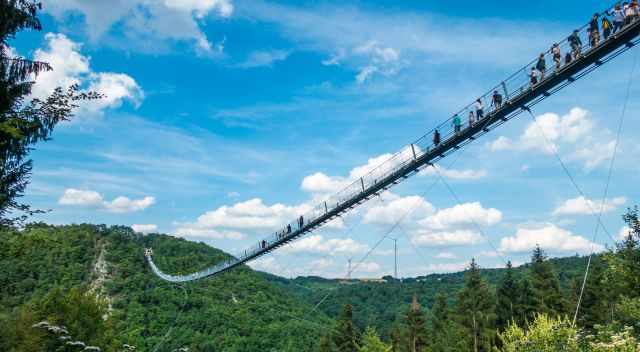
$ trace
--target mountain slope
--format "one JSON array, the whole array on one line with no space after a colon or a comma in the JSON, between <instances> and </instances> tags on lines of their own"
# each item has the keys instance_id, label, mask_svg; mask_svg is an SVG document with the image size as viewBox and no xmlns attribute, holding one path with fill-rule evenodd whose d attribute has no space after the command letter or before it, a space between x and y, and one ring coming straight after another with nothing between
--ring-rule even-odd
<instances>
[{"instance_id":1,"label":"mountain slope","mask_svg":"<svg viewBox=\"0 0 640 352\"><path fill-rule=\"evenodd\" d=\"M145 247L153 247L158 266L169 273L186 273L225 258L227 254L206 245L162 235L142 236L125 227L112 227L88 225L53 226L35 223L18 232L9 230L0 233L0 313L8 314L22 304L39 298L55 287L83 287L100 293L108 299L112 308L111 314L120 342L137 346L138 350L151 351L157 346L159 351L168 351L185 346L194 351L292 351L309 350L331 321L323 313L313 312L301 320L313 307L245 266L214 278L179 286L161 281L152 274L144 260L143 251Z\"/></svg>"}]
</instances>

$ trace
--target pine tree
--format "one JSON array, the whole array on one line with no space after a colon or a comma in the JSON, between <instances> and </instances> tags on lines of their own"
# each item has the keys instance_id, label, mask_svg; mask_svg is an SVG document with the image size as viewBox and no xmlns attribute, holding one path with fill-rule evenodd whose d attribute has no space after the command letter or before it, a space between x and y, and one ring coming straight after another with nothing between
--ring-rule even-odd
<instances>
[{"instance_id":1,"label":"pine tree","mask_svg":"<svg viewBox=\"0 0 640 352\"><path fill-rule=\"evenodd\" d=\"M514 321L515 317L516 307L518 302L519 290L512 264L509 260L507 264L506 272L497 290L496 322L496 327L501 331Z\"/></svg>"},{"instance_id":2,"label":"pine tree","mask_svg":"<svg viewBox=\"0 0 640 352\"><path fill-rule=\"evenodd\" d=\"M490 290L485 281L481 278L479 267L474 258L469 268L465 274L465 284L463 288L459 293L456 307L458 318L461 324L470 338L470 347L472 352L485 351L489 351L494 335L494 299Z\"/></svg>"},{"instance_id":3,"label":"pine tree","mask_svg":"<svg viewBox=\"0 0 640 352\"><path fill-rule=\"evenodd\" d=\"M617 278L622 285L620 294L629 297L640 297L640 228L639 211L637 207L629 209L627 213L623 215L623 219L631 230L622 242L616 245L616 251L618 259L618 265L614 265L617 269L618 273Z\"/></svg>"},{"instance_id":4,"label":"pine tree","mask_svg":"<svg viewBox=\"0 0 640 352\"><path fill-rule=\"evenodd\" d=\"M79 94L77 86L71 86L65 91L59 87L45 100L34 99L25 104L25 100L30 94L34 82L30 80L41 72L53 70L49 64L16 57L10 57L9 42L21 30L33 30L40 31L42 27L36 13L41 9L41 3L31 0L0 0L0 226L13 226L19 224L29 216L40 211L33 211L28 205L20 203L18 199L22 197L29 182L32 169L32 161L27 158L34 144L49 138L54 128L59 122L70 119L78 101L92 99L99 99L100 95L92 92Z\"/></svg>"},{"instance_id":5,"label":"pine tree","mask_svg":"<svg viewBox=\"0 0 640 352\"><path fill-rule=\"evenodd\" d=\"M447 301L447 296L440 291L436 296L434 305L431 311L431 325L432 337L430 341L430 352L446 352L463 351L468 349L467 339L459 324L451 319L450 310Z\"/></svg>"},{"instance_id":6,"label":"pine tree","mask_svg":"<svg viewBox=\"0 0 640 352\"><path fill-rule=\"evenodd\" d=\"M608 314L610 301L608 291L604 284L604 275L605 269L602 262L598 258L594 258L591 264L580 306L578 313L578 322L581 327L592 330L596 324L602 324L606 323ZM579 279L574 284L575 298L573 307L576 307L579 298L583 280Z\"/></svg>"},{"instance_id":7,"label":"pine tree","mask_svg":"<svg viewBox=\"0 0 640 352\"><path fill-rule=\"evenodd\" d=\"M409 352L417 352L424 351L427 345L427 335L424 314L419 303L418 303L416 295L414 295L410 309L406 314L406 318L407 336L406 341Z\"/></svg>"},{"instance_id":8,"label":"pine tree","mask_svg":"<svg viewBox=\"0 0 640 352\"><path fill-rule=\"evenodd\" d=\"M339 352L357 352L358 346L358 332L353 322L353 307L349 304L344 306L338 319L336 328L333 339L334 344Z\"/></svg>"},{"instance_id":9,"label":"pine tree","mask_svg":"<svg viewBox=\"0 0 640 352\"><path fill-rule=\"evenodd\" d=\"M397 321L393 323L393 326L390 333L391 343L391 352L400 352L403 340L403 332L400 323Z\"/></svg>"},{"instance_id":10,"label":"pine tree","mask_svg":"<svg viewBox=\"0 0 640 352\"><path fill-rule=\"evenodd\" d=\"M374 328L368 327L365 332L362 338L362 346L358 348L358 352L389 352L391 349L391 347L382 342Z\"/></svg>"},{"instance_id":11,"label":"pine tree","mask_svg":"<svg viewBox=\"0 0 640 352\"><path fill-rule=\"evenodd\" d=\"M437 292L435 299L435 303L432 309L432 329L434 334L439 334L445 332L444 330L446 327L446 323L449 319L449 309L446 295L442 292Z\"/></svg>"},{"instance_id":12,"label":"pine tree","mask_svg":"<svg viewBox=\"0 0 640 352\"><path fill-rule=\"evenodd\" d=\"M538 245L533 251L532 258L531 280L536 304L538 312L546 314L551 317L555 317L566 313L566 302L561 292L558 278L555 274L551 263L547 260L547 256Z\"/></svg>"},{"instance_id":13,"label":"pine tree","mask_svg":"<svg viewBox=\"0 0 640 352\"><path fill-rule=\"evenodd\" d=\"M518 293L515 317L519 326L526 326L528 323L533 321L537 312L536 299L531 282L528 277L523 277L518 284Z\"/></svg>"}]
</instances>

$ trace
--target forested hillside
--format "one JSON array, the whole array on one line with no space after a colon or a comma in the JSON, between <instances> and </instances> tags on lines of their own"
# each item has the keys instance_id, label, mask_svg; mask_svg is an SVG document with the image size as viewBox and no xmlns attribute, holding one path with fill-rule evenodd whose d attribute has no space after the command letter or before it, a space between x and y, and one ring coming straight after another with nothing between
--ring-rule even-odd
<instances>
[{"instance_id":1,"label":"forested hillside","mask_svg":"<svg viewBox=\"0 0 640 352\"><path fill-rule=\"evenodd\" d=\"M0 351L30 351L57 350L61 336L35 325L40 322L67 327L69 338L110 351L121 351L132 345L143 351L171 351L185 347L195 351L365 351L364 346L379 346L384 352L386 343L394 351L486 351L514 339L516 344L527 336L520 328L561 330L568 323L561 318L572 315L587 258L573 257L547 260L542 250L533 251L531 263L512 269L480 269L474 261L467 272L432 275L400 281L387 277L387 283L333 280L314 277L303 277L290 280L242 267L216 277L181 286L161 281L152 274L143 256L144 248L153 247L158 266L170 273L187 273L223 259L227 254L206 245L164 235L140 235L128 228L90 225L56 226L32 223L21 230L3 230L0 236ZM595 257L578 321L579 327L603 335L600 325L609 324L603 341L611 341L613 335L629 339L638 333L640 312L637 275L640 249L636 232L614 250ZM475 324L468 323L471 316L478 317ZM578 333L570 328L562 334Z\"/></svg>"},{"instance_id":2,"label":"forested hillside","mask_svg":"<svg viewBox=\"0 0 640 352\"><path fill-rule=\"evenodd\" d=\"M420 305L430 310L436 302L436 297L439 292L450 293L447 298L449 304L455 303L456 298L455 293L464 287L465 277L464 272L445 274L433 274L426 276L397 280L390 277L385 277L387 283L371 282L363 282L356 280L327 279L318 277L300 277L290 280L267 274L268 279L280 285L304 300L315 305L323 299L322 304L317 307L331 317L337 317L345 304L350 304L355 312L354 321L357 327L363 330L368 326L374 327L385 340L390 338L394 322L399 321L415 295ZM588 258L577 256L571 257L550 259L549 263L555 268L561 287L567 292L574 288L584 271ZM492 287L497 287L503 279L507 271L503 269L480 269L481 277ZM514 274L518 276L528 275L532 265L528 263L514 269ZM602 256L594 257L595 265L602 265Z\"/></svg>"},{"instance_id":3,"label":"forested hillside","mask_svg":"<svg viewBox=\"0 0 640 352\"><path fill-rule=\"evenodd\" d=\"M0 351L41 351L52 337L30 326L43 320L67 326L74 338L83 337L85 343L100 346L109 351L119 350L125 344L136 346L140 351L150 351L159 346L158 351L168 351L187 346L193 351L296 351L312 349L320 334L317 324L328 326L331 321L321 313L309 313L303 321L298 319L311 311L312 307L264 279L262 275L243 267L210 280L202 280L182 288L159 280L150 271L144 259L143 250L146 246L154 248L158 265L169 272L187 272L224 258L225 254L208 246L162 235L143 236L126 227L111 227L88 225L58 226L33 224L20 231L4 231L0 233ZM92 304L86 298L85 292L100 293L104 299ZM109 313L106 322L101 319L102 313ZM92 321L87 321L86 315L97 317ZM83 306L87 311L77 311Z\"/></svg>"}]
</instances>

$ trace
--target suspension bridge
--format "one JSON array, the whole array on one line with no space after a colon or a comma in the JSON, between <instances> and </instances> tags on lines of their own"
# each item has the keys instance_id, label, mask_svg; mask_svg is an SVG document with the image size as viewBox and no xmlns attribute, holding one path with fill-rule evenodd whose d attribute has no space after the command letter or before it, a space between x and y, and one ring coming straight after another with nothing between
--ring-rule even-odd
<instances>
[{"instance_id":1,"label":"suspension bridge","mask_svg":"<svg viewBox=\"0 0 640 352\"><path fill-rule=\"evenodd\" d=\"M171 275L160 270L153 260L153 251L149 248L145 250L145 256L153 272L162 279L171 282L186 282L214 276L256 259L279 248L324 225L422 170L430 166L524 112L531 112L530 108L587 75L640 43L640 20L636 20L610 36L598 42L592 42L587 24L580 28L577 34L584 44L580 47L572 46L568 39L558 42L562 54L573 53L571 60L549 70L543 80L534 83L530 79L530 69L536 65L537 59L531 62L478 98L483 107L483 114L476 114L477 119L456 128L452 117L445 121L414 142L406 146L387 160L337 193L329 197L309 211L282 228L236 256L200 271L185 275ZM470 113L476 113L477 108L473 102L451 116L465 117ZM502 104L491 104L493 93L498 92L503 98ZM544 54L546 62L554 63L554 52L550 50Z\"/></svg>"}]
</instances>

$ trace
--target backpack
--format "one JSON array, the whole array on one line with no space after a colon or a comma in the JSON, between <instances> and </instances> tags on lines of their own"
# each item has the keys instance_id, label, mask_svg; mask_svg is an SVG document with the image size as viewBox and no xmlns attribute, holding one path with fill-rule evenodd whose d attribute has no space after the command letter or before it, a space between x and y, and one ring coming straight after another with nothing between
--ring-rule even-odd
<instances>
[{"instance_id":1,"label":"backpack","mask_svg":"<svg viewBox=\"0 0 640 352\"><path fill-rule=\"evenodd\" d=\"M612 28L612 24L611 23L608 19L603 17L602 24L603 30L607 30Z\"/></svg>"}]
</instances>

